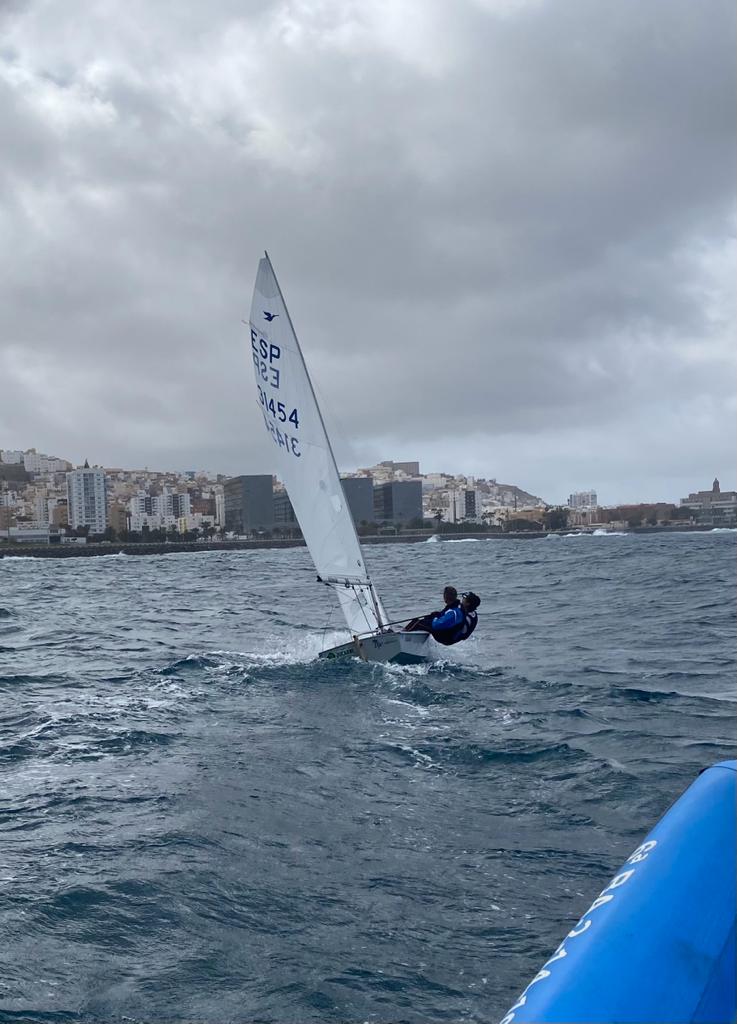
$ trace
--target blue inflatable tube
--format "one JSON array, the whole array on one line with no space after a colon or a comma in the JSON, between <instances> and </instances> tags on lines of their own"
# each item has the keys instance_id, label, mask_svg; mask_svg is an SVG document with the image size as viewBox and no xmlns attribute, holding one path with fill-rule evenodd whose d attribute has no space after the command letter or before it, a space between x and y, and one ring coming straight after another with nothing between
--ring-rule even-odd
<instances>
[{"instance_id":1,"label":"blue inflatable tube","mask_svg":"<svg viewBox=\"0 0 737 1024\"><path fill-rule=\"evenodd\" d=\"M499 1024L732 1024L737 1018L735 967L736 865L737 761L724 761L703 772L637 848L536 975Z\"/></svg>"}]
</instances>

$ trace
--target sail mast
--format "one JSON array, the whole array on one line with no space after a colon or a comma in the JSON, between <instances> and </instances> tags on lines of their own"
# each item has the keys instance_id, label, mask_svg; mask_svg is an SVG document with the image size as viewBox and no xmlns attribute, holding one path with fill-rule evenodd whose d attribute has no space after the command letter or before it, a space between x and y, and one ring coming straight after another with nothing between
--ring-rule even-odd
<instances>
[{"instance_id":1,"label":"sail mast","mask_svg":"<svg viewBox=\"0 0 737 1024\"><path fill-rule=\"evenodd\" d=\"M349 508L330 438L306 363L288 308L276 274L267 251L265 249L264 254L267 261L281 300L282 306L296 343L296 348L303 366L305 376L324 435L326 443L326 448L333 466L340 488L344 504ZM379 626L383 626L381 611L381 607L374 589L366 563L365 555L361 547L360 542L352 515L349 515L350 524L363 561L363 565L370 594Z\"/></svg>"}]
</instances>

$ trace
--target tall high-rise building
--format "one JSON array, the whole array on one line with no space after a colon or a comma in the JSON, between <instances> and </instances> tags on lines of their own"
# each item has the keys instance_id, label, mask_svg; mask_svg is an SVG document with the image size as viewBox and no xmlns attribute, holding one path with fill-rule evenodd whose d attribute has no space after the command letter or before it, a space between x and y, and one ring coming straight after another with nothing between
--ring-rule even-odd
<instances>
[{"instance_id":1,"label":"tall high-rise building","mask_svg":"<svg viewBox=\"0 0 737 1024\"><path fill-rule=\"evenodd\" d=\"M422 486L420 480L414 481L397 481L380 484L374 488L374 518L377 523L396 524L408 523L413 520L422 518Z\"/></svg>"},{"instance_id":2,"label":"tall high-rise building","mask_svg":"<svg viewBox=\"0 0 737 1024\"><path fill-rule=\"evenodd\" d=\"M66 474L69 525L73 528L89 527L90 533L104 533L107 527L106 483L104 470L97 468L89 468L86 463L84 468L74 470Z\"/></svg>"},{"instance_id":3,"label":"tall high-rise building","mask_svg":"<svg viewBox=\"0 0 737 1024\"><path fill-rule=\"evenodd\" d=\"M449 495L449 503L450 521L454 523L467 522L476 522L481 521L482 508L481 503L481 492L475 488L462 488L451 491Z\"/></svg>"},{"instance_id":4,"label":"tall high-rise building","mask_svg":"<svg viewBox=\"0 0 737 1024\"><path fill-rule=\"evenodd\" d=\"M374 522L373 485L373 481L371 477L364 476L360 477L341 477L341 482L351 513L354 523L357 526L364 522L369 523Z\"/></svg>"},{"instance_id":5,"label":"tall high-rise building","mask_svg":"<svg viewBox=\"0 0 737 1024\"><path fill-rule=\"evenodd\" d=\"M228 480L224 485L224 505L226 530L239 534L246 534L255 530L273 528L274 522L273 479L271 475L243 475Z\"/></svg>"}]
</instances>

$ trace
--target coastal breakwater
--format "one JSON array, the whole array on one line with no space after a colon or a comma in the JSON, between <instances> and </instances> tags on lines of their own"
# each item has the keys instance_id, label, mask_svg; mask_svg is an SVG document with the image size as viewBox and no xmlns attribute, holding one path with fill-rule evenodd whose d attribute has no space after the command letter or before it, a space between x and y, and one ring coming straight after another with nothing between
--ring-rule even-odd
<instances>
[{"instance_id":1,"label":"coastal breakwater","mask_svg":"<svg viewBox=\"0 0 737 1024\"><path fill-rule=\"evenodd\" d=\"M243 540L139 543L104 542L84 544L66 543L33 544L0 540L0 559L13 557L56 558L125 555L135 556L229 550L250 550L301 547L306 546L303 539L264 538ZM419 543L434 539L441 543L463 540L531 540L554 536L571 536L572 530L561 531L473 532L436 533L427 531L407 532L398 534L364 536L360 538L361 545ZM688 532L706 532L703 527L688 525L671 526L648 526L629 529L628 533L638 534Z\"/></svg>"}]
</instances>

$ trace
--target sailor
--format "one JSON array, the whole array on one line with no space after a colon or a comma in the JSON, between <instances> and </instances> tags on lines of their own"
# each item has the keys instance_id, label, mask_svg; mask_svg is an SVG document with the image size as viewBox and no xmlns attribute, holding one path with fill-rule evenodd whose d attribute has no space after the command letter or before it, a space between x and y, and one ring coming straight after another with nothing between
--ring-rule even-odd
<instances>
[{"instance_id":1,"label":"sailor","mask_svg":"<svg viewBox=\"0 0 737 1024\"><path fill-rule=\"evenodd\" d=\"M480 599L473 591L463 595L463 601L459 602L455 588L447 586L443 594L446 605L443 611L414 619L405 627L406 631L428 631L438 643L448 646L469 638L476 627L478 619L476 610L480 604Z\"/></svg>"},{"instance_id":2,"label":"sailor","mask_svg":"<svg viewBox=\"0 0 737 1024\"><path fill-rule=\"evenodd\" d=\"M449 638L457 631L464 621L456 588L449 585L444 588L443 595L445 606L442 611L436 611L424 616L413 619L405 626L405 631L422 631L431 633L438 642L445 644L455 642Z\"/></svg>"},{"instance_id":3,"label":"sailor","mask_svg":"<svg viewBox=\"0 0 737 1024\"><path fill-rule=\"evenodd\" d=\"M457 633L456 639L452 641L453 643L468 639L475 629L477 624L478 619L476 610L480 604L480 598L472 592L462 594L461 607L464 617L464 621Z\"/></svg>"}]
</instances>

